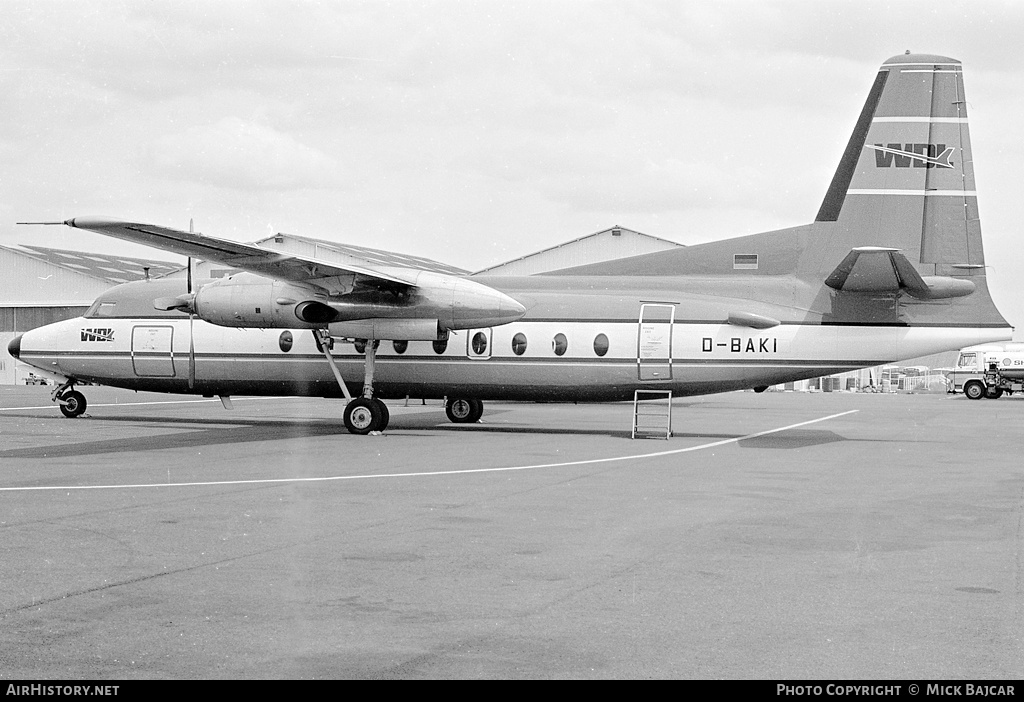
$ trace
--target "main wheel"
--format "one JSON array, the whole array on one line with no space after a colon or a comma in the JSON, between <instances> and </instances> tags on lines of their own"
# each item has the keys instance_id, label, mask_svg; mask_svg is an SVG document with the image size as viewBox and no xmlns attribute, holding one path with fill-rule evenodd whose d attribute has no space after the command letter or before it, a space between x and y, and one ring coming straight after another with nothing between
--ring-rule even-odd
<instances>
[{"instance_id":1,"label":"main wheel","mask_svg":"<svg viewBox=\"0 0 1024 702\"><path fill-rule=\"evenodd\" d=\"M353 400L346 406L343 416L345 425L349 432L358 435L366 435L373 431L379 431L383 414L381 407L381 403L377 400L360 397Z\"/></svg>"},{"instance_id":2,"label":"main wheel","mask_svg":"<svg viewBox=\"0 0 1024 702\"><path fill-rule=\"evenodd\" d=\"M378 406L381 412L381 417L377 431L383 432L388 426L390 418L390 414L387 405L382 401L374 397L373 400Z\"/></svg>"},{"instance_id":3,"label":"main wheel","mask_svg":"<svg viewBox=\"0 0 1024 702\"><path fill-rule=\"evenodd\" d=\"M481 418L483 411L483 404L480 400L460 398L449 398L446 403L445 408L446 414L452 423L475 423Z\"/></svg>"},{"instance_id":4,"label":"main wheel","mask_svg":"<svg viewBox=\"0 0 1024 702\"><path fill-rule=\"evenodd\" d=\"M991 399L997 399L1001 397L1003 393L1002 388L996 387L991 387L986 389L986 398Z\"/></svg>"},{"instance_id":5,"label":"main wheel","mask_svg":"<svg viewBox=\"0 0 1024 702\"><path fill-rule=\"evenodd\" d=\"M87 405L86 397L81 393L77 391L71 391L64 394L59 398L62 402L59 406L62 413L69 418L74 418L79 416L85 412Z\"/></svg>"},{"instance_id":6,"label":"main wheel","mask_svg":"<svg viewBox=\"0 0 1024 702\"><path fill-rule=\"evenodd\" d=\"M979 381L975 380L967 382L964 386L964 393L969 399L976 400L984 398L987 394L987 390L985 385Z\"/></svg>"}]
</instances>

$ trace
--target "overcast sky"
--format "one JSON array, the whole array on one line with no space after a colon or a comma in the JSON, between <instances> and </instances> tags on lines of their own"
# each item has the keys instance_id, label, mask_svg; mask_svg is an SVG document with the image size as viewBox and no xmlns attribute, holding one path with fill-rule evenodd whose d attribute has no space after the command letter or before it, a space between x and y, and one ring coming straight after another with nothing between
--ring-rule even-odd
<instances>
[{"instance_id":1,"label":"overcast sky","mask_svg":"<svg viewBox=\"0 0 1024 702\"><path fill-rule=\"evenodd\" d=\"M99 214L187 229L190 217L205 234L246 241L280 231L421 255L476 270L615 225L689 245L812 221L880 63L906 49L963 60L986 255L994 298L1010 322L1024 328L1024 249L1015 240L1019 217L1013 209L1024 155L1024 3L975 0L968 2L722 2L569 1L297 2L3 2L0 29L0 244L31 243L74 249L176 258L70 229L15 227L13 222Z\"/></svg>"}]
</instances>

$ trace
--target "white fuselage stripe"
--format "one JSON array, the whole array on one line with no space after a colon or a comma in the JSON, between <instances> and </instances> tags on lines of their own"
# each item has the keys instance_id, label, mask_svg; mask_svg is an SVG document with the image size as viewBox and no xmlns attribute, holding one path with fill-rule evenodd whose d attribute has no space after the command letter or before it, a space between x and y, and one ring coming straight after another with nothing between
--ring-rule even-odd
<instances>
[{"instance_id":1,"label":"white fuselage stripe","mask_svg":"<svg viewBox=\"0 0 1024 702\"><path fill-rule=\"evenodd\" d=\"M914 190L892 189L851 189L847 191L847 195L894 195L917 196L933 197L940 196L964 196L977 197L977 191L971 190Z\"/></svg>"},{"instance_id":2,"label":"white fuselage stripe","mask_svg":"<svg viewBox=\"0 0 1024 702\"><path fill-rule=\"evenodd\" d=\"M921 116L889 116L887 117L876 117L871 120L875 123L922 123L945 124L968 124L968 118L935 117Z\"/></svg>"},{"instance_id":3,"label":"white fuselage stripe","mask_svg":"<svg viewBox=\"0 0 1024 702\"><path fill-rule=\"evenodd\" d=\"M923 62L919 63L888 63L882 64L883 68L887 67L894 68L901 68L915 66L929 66L933 67L938 66L946 66L959 68L963 65L958 62L945 62L941 63L935 62Z\"/></svg>"}]
</instances>

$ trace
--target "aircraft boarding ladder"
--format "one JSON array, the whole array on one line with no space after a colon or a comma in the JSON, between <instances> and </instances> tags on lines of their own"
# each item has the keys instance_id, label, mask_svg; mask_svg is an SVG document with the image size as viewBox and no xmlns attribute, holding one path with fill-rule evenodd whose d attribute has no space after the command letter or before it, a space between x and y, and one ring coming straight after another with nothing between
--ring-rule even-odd
<instances>
[{"instance_id":1,"label":"aircraft boarding ladder","mask_svg":"<svg viewBox=\"0 0 1024 702\"><path fill-rule=\"evenodd\" d=\"M662 438L669 439L672 435L671 425L672 397L672 390L636 390L634 397L634 412L631 438Z\"/></svg>"}]
</instances>

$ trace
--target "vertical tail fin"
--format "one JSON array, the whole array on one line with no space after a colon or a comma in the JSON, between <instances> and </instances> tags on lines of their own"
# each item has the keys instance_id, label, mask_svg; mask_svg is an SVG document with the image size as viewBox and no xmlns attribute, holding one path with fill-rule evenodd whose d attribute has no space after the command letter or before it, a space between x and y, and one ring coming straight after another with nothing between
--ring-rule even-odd
<instances>
[{"instance_id":1,"label":"vertical tail fin","mask_svg":"<svg viewBox=\"0 0 1024 702\"><path fill-rule=\"evenodd\" d=\"M838 230L832 235L851 244L899 248L923 275L959 276L984 275L984 264L961 63L941 56L908 54L890 58L881 67L815 221L836 223ZM865 232L871 232L871 241L864 241Z\"/></svg>"}]
</instances>

